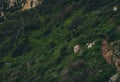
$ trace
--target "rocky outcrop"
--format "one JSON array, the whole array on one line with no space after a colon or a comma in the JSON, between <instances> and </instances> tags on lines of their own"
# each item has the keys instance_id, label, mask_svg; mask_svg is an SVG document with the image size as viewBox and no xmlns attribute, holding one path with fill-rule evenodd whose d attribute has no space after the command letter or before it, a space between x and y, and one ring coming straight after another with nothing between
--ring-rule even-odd
<instances>
[{"instance_id":1,"label":"rocky outcrop","mask_svg":"<svg viewBox=\"0 0 120 82\"><path fill-rule=\"evenodd\" d=\"M9 5L9 7L13 7L15 4L16 3L18 2L15 0L10 0Z\"/></svg>"},{"instance_id":2,"label":"rocky outcrop","mask_svg":"<svg viewBox=\"0 0 120 82\"><path fill-rule=\"evenodd\" d=\"M102 55L103 57L109 64L112 63L112 50L108 48L108 44L107 40L103 40L101 50L102 48Z\"/></svg>"},{"instance_id":3,"label":"rocky outcrop","mask_svg":"<svg viewBox=\"0 0 120 82\"><path fill-rule=\"evenodd\" d=\"M115 65L117 69L117 71L120 71L120 59L116 59L115 61Z\"/></svg>"},{"instance_id":4,"label":"rocky outcrop","mask_svg":"<svg viewBox=\"0 0 120 82\"><path fill-rule=\"evenodd\" d=\"M120 40L112 42L109 44L108 44L107 40L103 40L101 50L102 48L102 55L105 60L110 64L113 63L115 66L117 71L116 75L115 73L112 77L111 76L109 82L120 82L119 79L120 81L120 72L119 74L120 70Z\"/></svg>"},{"instance_id":5,"label":"rocky outcrop","mask_svg":"<svg viewBox=\"0 0 120 82\"><path fill-rule=\"evenodd\" d=\"M115 65L117 69L117 71L120 71L120 40L116 41L115 41L111 43L113 53L112 54L112 59L115 64Z\"/></svg>"},{"instance_id":6,"label":"rocky outcrop","mask_svg":"<svg viewBox=\"0 0 120 82\"><path fill-rule=\"evenodd\" d=\"M120 74L119 76L119 73L117 73L115 74L110 78L109 82L118 82Z\"/></svg>"},{"instance_id":7,"label":"rocky outcrop","mask_svg":"<svg viewBox=\"0 0 120 82\"><path fill-rule=\"evenodd\" d=\"M107 40L103 40L101 50L102 48L102 55L105 60L110 64L110 63L114 63L118 71L119 69L120 71L120 51L119 53L120 49L120 42L119 44L120 41L116 41L111 43L112 44L108 44Z\"/></svg>"},{"instance_id":8,"label":"rocky outcrop","mask_svg":"<svg viewBox=\"0 0 120 82\"><path fill-rule=\"evenodd\" d=\"M26 0L26 2L23 6L22 10L24 10L36 7L37 5L42 3L43 0Z\"/></svg>"},{"instance_id":9,"label":"rocky outcrop","mask_svg":"<svg viewBox=\"0 0 120 82\"><path fill-rule=\"evenodd\" d=\"M6 4L7 2L8 6L7 4L7 9L10 8L14 8L16 6L22 7L22 10L24 10L36 7L37 5L42 3L44 0L6 0L8 1L5 0L4 1L0 1L0 8L2 6L3 8L4 4Z\"/></svg>"}]
</instances>

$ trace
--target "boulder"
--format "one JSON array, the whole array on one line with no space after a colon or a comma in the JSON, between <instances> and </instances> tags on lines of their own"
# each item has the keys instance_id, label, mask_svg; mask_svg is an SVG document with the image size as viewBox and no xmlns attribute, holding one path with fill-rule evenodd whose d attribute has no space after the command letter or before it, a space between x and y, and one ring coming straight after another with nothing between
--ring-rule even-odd
<instances>
[{"instance_id":1,"label":"boulder","mask_svg":"<svg viewBox=\"0 0 120 82\"><path fill-rule=\"evenodd\" d=\"M118 10L117 6L114 6L113 9L113 11L117 11Z\"/></svg>"},{"instance_id":2,"label":"boulder","mask_svg":"<svg viewBox=\"0 0 120 82\"><path fill-rule=\"evenodd\" d=\"M76 53L80 51L80 45L76 44L78 45L75 45L73 50L75 54Z\"/></svg>"},{"instance_id":3,"label":"boulder","mask_svg":"<svg viewBox=\"0 0 120 82\"><path fill-rule=\"evenodd\" d=\"M91 42L93 43L88 43L86 44L87 48L91 48L95 45L95 41Z\"/></svg>"}]
</instances>

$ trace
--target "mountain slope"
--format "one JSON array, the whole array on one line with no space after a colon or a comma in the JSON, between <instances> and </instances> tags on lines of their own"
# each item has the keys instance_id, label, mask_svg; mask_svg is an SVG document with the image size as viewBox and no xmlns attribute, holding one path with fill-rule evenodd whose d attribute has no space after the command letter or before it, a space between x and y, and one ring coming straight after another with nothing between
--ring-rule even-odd
<instances>
[{"instance_id":1,"label":"mountain slope","mask_svg":"<svg viewBox=\"0 0 120 82\"><path fill-rule=\"evenodd\" d=\"M42 4L37 6L36 8L24 11L16 11L13 13L7 15L5 22L1 23L0 26L0 81L3 82L60 82L108 82L110 78L116 71L114 64L108 64L102 56L102 52L101 47L102 41L105 37L109 43L120 39L120 33L119 22L120 12L119 10L115 11L113 9L114 6L117 6L119 9L119 1L105 0L49 0L45 0ZM80 45L80 50L77 54L73 52L73 47L78 44ZM95 42L95 45L89 48L85 45L92 42Z\"/></svg>"}]
</instances>

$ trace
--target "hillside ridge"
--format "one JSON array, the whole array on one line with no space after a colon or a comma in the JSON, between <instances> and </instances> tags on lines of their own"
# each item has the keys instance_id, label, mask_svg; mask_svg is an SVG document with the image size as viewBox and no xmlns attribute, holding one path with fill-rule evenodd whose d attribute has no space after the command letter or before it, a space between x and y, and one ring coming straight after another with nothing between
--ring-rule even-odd
<instances>
[{"instance_id":1,"label":"hillside ridge","mask_svg":"<svg viewBox=\"0 0 120 82\"><path fill-rule=\"evenodd\" d=\"M59 0L45 0L40 3L34 2L31 3L30 0L27 0L27 2L19 2L20 6L16 5L15 7L9 8L5 7L5 17L0 24L0 81L3 82L119 82L120 80L120 40L120 18L119 20L120 14L120 1L118 0ZM24 5L26 7L20 7ZM33 8L29 7L32 6Z\"/></svg>"}]
</instances>

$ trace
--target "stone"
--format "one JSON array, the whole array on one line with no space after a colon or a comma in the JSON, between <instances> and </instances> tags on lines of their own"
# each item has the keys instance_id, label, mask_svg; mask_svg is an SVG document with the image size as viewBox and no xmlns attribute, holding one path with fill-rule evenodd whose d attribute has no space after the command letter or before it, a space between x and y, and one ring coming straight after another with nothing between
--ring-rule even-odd
<instances>
[{"instance_id":1,"label":"stone","mask_svg":"<svg viewBox=\"0 0 120 82\"><path fill-rule=\"evenodd\" d=\"M22 10L30 9L36 7L40 2L41 4L43 0L37 1L39 0L26 0L26 2L23 6L23 9Z\"/></svg>"},{"instance_id":2,"label":"stone","mask_svg":"<svg viewBox=\"0 0 120 82\"><path fill-rule=\"evenodd\" d=\"M102 54L103 58L107 61L107 63L111 64L112 62L112 57L113 51L110 49L109 48L108 43L105 39L102 43L101 50L102 50Z\"/></svg>"},{"instance_id":3,"label":"stone","mask_svg":"<svg viewBox=\"0 0 120 82\"><path fill-rule=\"evenodd\" d=\"M113 10L113 11L117 11L118 10L116 5L115 7L114 5Z\"/></svg>"},{"instance_id":4,"label":"stone","mask_svg":"<svg viewBox=\"0 0 120 82\"><path fill-rule=\"evenodd\" d=\"M75 45L73 50L75 54L76 53L80 51L80 45L76 44L78 45Z\"/></svg>"},{"instance_id":5,"label":"stone","mask_svg":"<svg viewBox=\"0 0 120 82\"><path fill-rule=\"evenodd\" d=\"M95 41L91 42L93 43L88 43L86 44L87 48L91 48L95 45Z\"/></svg>"},{"instance_id":6,"label":"stone","mask_svg":"<svg viewBox=\"0 0 120 82\"><path fill-rule=\"evenodd\" d=\"M115 74L110 78L109 82L117 82L118 78L119 78L119 74L117 74L119 73Z\"/></svg>"},{"instance_id":7,"label":"stone","mask_svg":"<svg viewBox=\"0 0 120 82\"><path fill-rule=\"evenodd\" d=\"M117 71L120 71L120 59L116 59L115 64L115 65L117 69Z\"/></svg>"}]
</instances>

